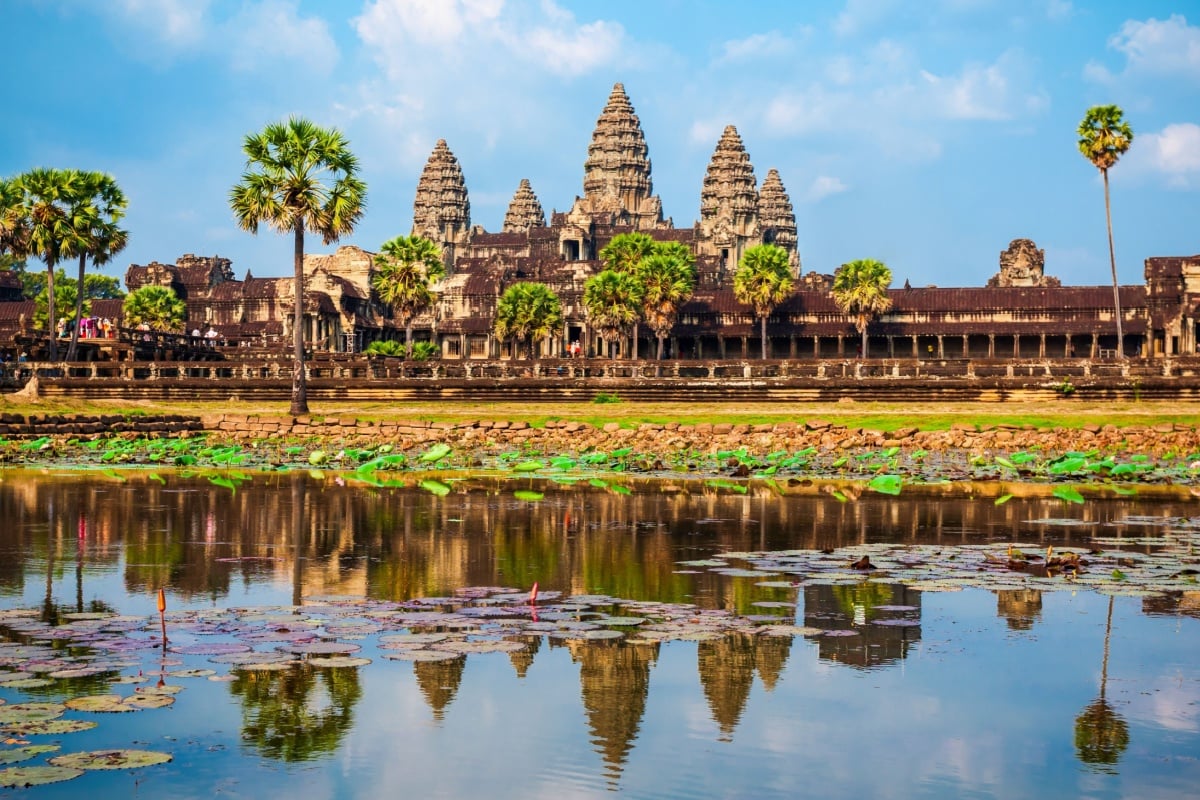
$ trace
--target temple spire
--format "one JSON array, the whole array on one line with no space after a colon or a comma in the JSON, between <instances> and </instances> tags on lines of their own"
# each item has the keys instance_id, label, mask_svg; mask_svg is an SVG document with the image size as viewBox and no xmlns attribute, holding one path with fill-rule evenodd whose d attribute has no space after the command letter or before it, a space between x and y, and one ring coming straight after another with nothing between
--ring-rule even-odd
<instances>
[{"instance_id":1,"label":"temple spire","mask_svg":"<svg viewBox=\"0 0 1200 800\"><path fill-rule=\"evenodd\" d=\"M522 179L507 210L502 230L509 233L520 232L525 233L532 227L544 227L546 223L544 211L538 199L532 189L528 179Z\"/></svg>"},{"instance_id":2,"label":"temple spire","mask_svg":"<svg viewBox=\"0 0 1200 800\"><path fill-rule=\"evenodd\" d=\"M797 227L792 204L777 170L772 168L768 172L762 184L758 206L759 223L762 230L763 242L776 244L787 251L794 269L798 271L801 266L797 246Z\"/></svg>"},{"instance_id":3,"label":"temple spire","mask_svg":"<svg viewBox=\"0 0 1200 800\"><path fill-rule=\"evenodd\" d=\"M426 164L418 183L414 203L414 221L412 233L430 239L442 247L444 256L448 261L453 258L453 250L456 245L466 244L470 235L470 205L464 177L461 167L444 139L439 139Z\"/></svg>"}]
</instances>

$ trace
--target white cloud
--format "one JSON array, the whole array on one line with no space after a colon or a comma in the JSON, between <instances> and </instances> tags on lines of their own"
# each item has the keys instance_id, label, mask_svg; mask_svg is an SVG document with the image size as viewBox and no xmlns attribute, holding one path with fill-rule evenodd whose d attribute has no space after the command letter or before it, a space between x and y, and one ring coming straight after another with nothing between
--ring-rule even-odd
<instances>
[{"instance_id":1,"label":"white cloud","mask_svg":"<svg viewBox=\"0 0 1200 800\"><path fill-rule=\"evenodd\" d=\"M204 39L207 30L206 19L210 2L206 0L117 0L110 8L123 16L126 21L153 38L176 47L191 47Z\"/></svg>"},{"instance_id":2,"label":"white cloud","mask_svg":"<svg viewBox=\"0 0 1200 800\"><path fill-rule=\"evenodd\" d=\"M922 70L921 76L926 84L933 111L951 119L970 120L1007 120L1023 114L1042 110L1049 103L1046 94L1040 90L1035 91L1025 86L1027 68L1023 58L1015 51L1008 51L991 65L969 64L958 75L943 77Z\"/></svg>"},{"instance_id":3,"label":"white cloud","mask_svg":"<svg viewBox=\"0 0 1200 800\"><path fill-rule=\"evenodd\" d=\"M698 145L704 145L712 147L717 143L727 123L717 119L712 118L705 120L697 120L693 122L689 130L689 140Z\"/></svg>"},{"instance_id":4,"label":"white cloud","mask_svg":"<svg viewBox=\"0 0 1200 800\"><path fill-rule=\"evenodd\" d=\"M1058 21L1067 19L1074 15L1075 11L1071 0L1048 0L1046 7L1046 14L1047 18L1054 21Z\"/></svg>"},{"instance_id":5,"label":"white cloud","mask_svg":"<svg viewBox=\"0 0 1200 800\"><path fill-rule=\"evenodd\" d=\"M847 191L849 187L841 180L836 177L822 175L815 178L809 187L806 193L807 200L816 201L828 196L841 193Z\"/></svg>"},{"instance_id":6,"label":"white cloud","mask_svg":"<svg viewBox=\"0 0 1200 800\"><path fill-rule=\"evenodd\" d=\"M579 24L572 13L549 0L543 0L536 11L527 4L507 6L500 0L372 0L352 23L361 40L374 51L375 57L393 77L401 77L418 65L426 49L453 51L456 61L467 70L492 68L498 59L532 61L558 77L575 77L612 63L621 55L625 40L624 28L618 23L602 20Z\"/></svg>"},{"instance_id":7,"label":"white cloud","mask_svg":"<svg viewBox=\"0 0 1200 800\"><path fill-rule=\"evenodd\" d=\"M883 19L896 4L895 0L847 0L846 5L834 20L832 24L833 31L840 36L851 36Z\"/></svg>"},{"instance_id":8,"label":"white cloud","mask_svg":"<svg viewBox=\"0 0 1200 800\"><path fill-rule=\"evenodd\" d=\"M295 0L267 0L259 5L247 6L223 26L226 36L220 37L228 43L233 65L236 69L252 70L264 64L278 64L280 60L303 63L321 73L330 72L338 60L338 50L324 21L314 17L303 18L299 15Z\"/></svg>"},{"instance_id":9,"label":"white cloud","mask_svg":"<svg viewBox=\"0 0 1200 800\"><path fill-rule=\"evenodd\" d=\"M1200 188L1200 125L1189 123L1177 123L1166 126L1161 132L1137 135L1130 150L1131 172L1149 172L1156 173L1166 178L1168 187L1179 189L1191 189Z\"/></svg>"},{"instance_id":10,"label":"white cloud","mask_svg":"<svg viewBox=\"0 0 1200 800\"><path fill-rule=\"evenodd\" d=\"M1200 80L1200 27L1188 25L1186 18L1181 15L1173 15L1163 22L1153 18L1146 21L1129 20L1124 23L1119 33L1110 39L1109 46L1125 54L1127 58L1127 69L1157 75L1178 74Z\"/></svg>"},{"instance_id":11,"label":"white cloud","mask_svg":"<svg viewBox=\"0 0 1200 800\"><path fill-rule=\"evenodd\" d=\"M726 41L722 47L722 54L718 61L723 62L743 61L777 57L791 53L795 47L793 41L776 31L756 34L740 39Z\"/></svg>"}]
</instances>

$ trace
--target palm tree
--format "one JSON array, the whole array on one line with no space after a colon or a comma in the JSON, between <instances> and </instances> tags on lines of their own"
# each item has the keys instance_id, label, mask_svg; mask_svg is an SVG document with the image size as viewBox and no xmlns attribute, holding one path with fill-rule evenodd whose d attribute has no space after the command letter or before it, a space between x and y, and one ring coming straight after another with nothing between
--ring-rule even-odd
<instances>
[{"instance_id":1,"label":"palm tree","mask_svg":"<svg viewBox=\"0 0 1200 800\"><path fill-rule=\"evenodd\" d=\"M128 232L118 227L117 222L124 216L127 200L112 176L97 172L84 172L79 175L76 193L70 208L70 220L73 233L67 240L63 253L79 256L78 287L86 287L85 275L87 258L91 256L94 265L103 265L125 248L128 240ZM67 357L68 362L74 359L78 342L79 327L77 323L73 329ZM84 291L76 291L75 318L77 322L83 315Z\"/></svg>"},{"instance_id":2,"label":"palm tree","mask_svg":"<svg viewBox=\"0 0 1200 800\"><path fill-rule=\"evenodd\" d=\"M621 334L638 319L641 306L644 287L634 274L605 270L585 281L583 303L589 319L608 345L616 341Z\"/></svg>"},{"instance_id":3,"label":"palm tree","mask_svg":"<svg viewBox=\"0 0 1200 800\"><path fill-rule=\"evenodd\" d=\"M870 320L891 308L892 302L887 292L892 279L891 270L882 262L872 259L859 259L844 264L835 271L832 292L833 299L839 310L855 317L855 326L862 338L861 352L864 359L868 354L868 341L866 333Z\"/></svg>"},{"instance_id":4,"label":"palm tree","mask_svg":"<svg viewBox=\"0 0 1200 800\"><path fill-rule=\"evenodd\" d=\"M351 232L365 209L366 185L355 176L359 165L340 131L320 127L305 119L294 117L285 122L269 124L261 133L247 135L243 145L247 160L247 170L230 192L230 201L235 217L242 228L256 234L261 223L266 223L280 233L292 233L294 240L294 370L291 406L291 414L308 413L304 356L304 277L303 264L305 231L320 233L326 245Z\"/></svg>"},{"instance_id":5,"label":"palm tree","mask_svg":"<svg viewBox=\"0 0 1200 800\"><path fill-rule=\"evenodd\" d=\"M1132 129L1123 119L1121 107L1114 105L1090 107L1078 128L1078 147L1083 156L1099 169L1103 178L1107 229L1114 296L1114 302L1118 345L1117 350L1119 359L1125 358L1118 280L1112 231L1108 171L1131 146L1134 136Z\"/></svg>"},{"instance_id":6,"label":"palm tree","mask_svg":"<svg viewBox=\"0 0 1200 800\"><path fill-rule=\"evenodd\" d=\"M534 346L555 332L562 323L562 308L560 298L549 287L542 283L520 282L509 286L498 301L493 333L501 340L512 339L527 342L529 359L534 357Z\"/></svg>"},{"instance_id":7,"label":"palm tree","mask_svg":"<svg viewBox=\"0 0 1200 800\"><path fill-rule=\"evenodd\" d=\"M46 265L46 321L49 338L48 356L52 361L57 359L54 277L55 269L60 261L74 253L68 243L74 235L71 208L78 191L82 173L72 170L37 168L21 175L15 180L16 188L8 187L9 194L6 228L21 231L19 236L11 236L7 244L11 253L19 258L37 257Z\"/></svg>"},{"instance_id":8,"label":"palm tree","mask_svg":"<svg viewBox=\"0 0 1200 800\"><path fill-rule=\"evenodd\" d=\"M656 243L649 235L638 232L617 234L600 252L600 257L606 268L615 272L635 275L640 279L639 266L644 259L656 251ZM635 361L638 357L639 324L636 317L633 322L632 357Z\"/></svg>"},{"instance_id":9,"label":"palm tree","mask_svg":"<svg viewBox=\"0 0 1200 800\"><path fill-rule=\"evenodd\" d=\"M55 298L67 310L57 316L61 319L75 322L74 328L78 329L78 319L85 313L90 313L90 303L86 299L81 303L77 303L78 295L77 283L72 279L68 279L64 270L59 269L55 271ZM47 286L44 286L35 299L35 308L33 321L36 326L46 326L49 316L49 295ZM80 316L76 316L76 307L81 307Z\"/></svg>"},{"instance_id":10,"label":"palm tree","mask_svg":"<svg viewBox=\"0 0 1200 800\"><path fill-rule=\"evenodd\" d=\"M123 304L123 315L125 325L130 327L145 323L154 331L180 331L187 314L186 303L169 287L147 285L134 291L125 297Z\"/></svg>"},{"instance_id":11,"label":"palm tree","mask_svg":"<svg viewBox=\"0 0 1200 800\"><path fill-rule=\"evenodd\" d=\"M678 253L668 255L657 252L640 261L637 271L643 287L643 312L648 324L657 336L657 360L663 359L664 338L675 322L680 308L691 296L695 286L696 276L693 260L681 258Z\"/></svg>"},{"instance_id":12,"label":"palm tree","mask_svg":"<svg viewBox=\"0 0 1200 800\"><path fill-rule=\"evenodd\" d=\"M793 285L788 253L783 248L773 244L765 244L748 248L744 253L734 277L734 292L738 301L744 304L752 305L761 325L762 359L767 359L768 343L766 328L767 319L774 308L791 293Z\"/></svg>"},{"instance_id":13,"label":"palm tree","mask_svg":"<svg viewBox=\"0 0 1200 800\"><path fill-rule=\"evenodd\" d=\"M378 294L381 301L390 306L405 325L405 348L410 351L412 343L412 319L433 302L436 297L429 285L446 275L438 246L430 240L419 236L397 236L384 243L374 260L378 271L372 280L372 285Z\"/></svg>"},{"instance_id":14,"label":"palm tree","mask_svg":"<svg viewBox=\"0 0 1200 800\"><path fill-rule=\"evenodd\" d=\"M12 179L0 179L0 254L12 259L13 263L20 263L23 259L15 255L18 251L23 251L28 233L29 221L23 209L23 191L17 178Z\"/></svg>"}]
</instances>

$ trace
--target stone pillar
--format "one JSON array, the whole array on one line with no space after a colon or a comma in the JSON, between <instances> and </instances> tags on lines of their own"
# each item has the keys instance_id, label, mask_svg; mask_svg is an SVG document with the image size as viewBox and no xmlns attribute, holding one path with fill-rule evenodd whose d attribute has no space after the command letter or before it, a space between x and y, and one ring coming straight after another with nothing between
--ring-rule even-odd
<instances>
[{"instance_id":1,"label":"stone pillar","mask_svg":"<svg viewBox=\"0 0 1200 800\"><path fill-rule=\"evenodd\" d=\"M936 352L939 359L944 359L944 335L938 334L936 338L937 344Z\"/></svg>"},{"instance_id":2,"label":"stone pillar","mask_svg":"<svg viewBox=\"0 0 1200 800\"><path fill-rule=\"evenodd\" d=\"M988 358L995 358L995 335L989 333L988 336L988 353L987 351Z\"/></svg>"},{"instance_id":3,"label":"stone pillar","mask_svg":"<svg viewBox=\"0 0 1200 800\"><path fill-rule=\"evenodd\" d=\"M969 337L966 333L962 337L962 356L965 358L969 356Z\"/></svg>"},{"instance_id":4,"label":"stone pillar","mask_svg":"<svg viewBox=\"0 0 1200 800\"><path fill-rule=\"evenodd\" d=\"M919 352L919 344L918 337L915 333L911 336L912 344L912 355L914 359L918 359L920 355Z\"/></svg>"},{"instance_id":5,"label":"stone pillar","mask_svg":"<svg viewBox=\"0 0 1200 800\"><path fill-rule=\"evenodd\" d=\"M840 358L845 356L845 343L843 335L839 334L837 338L837 354Z\"/></svg>"},{"instance_id":6,"label":"stone pillar","mask_svg":"<svg viewBox=\"0 0 1200 800\"><path fill-rule=\"evenodd\" d=\"M718 336L718 358L722 360L726 358L726 351L725 338L722 336Z\"/></svg>"},{"instance_id":7,"label":"stone pillar","mask_svg":"<svg viewBox=\"0 0 1200 800\"><path fill-rule=\"evenodd\" d=\"M1089 357L1094 359L1098 357L1098 343L1099 333L1093 333L1091 337L1090 355Z\"/></svg>"},{"instance_id":8,"label":"stone pillar","mask_svg":"<svg viewBox=\"0 0 1200 800\"><path fill-rule=\"evenodd\" d=\"M1039 358L1046 358L1046 336L1043 332L1040 336L1039 345Z\"/></svg>"},{"instance_id":9,"label":"stone pillar","mask_svg":"<svg viewBox=\"0 0 1200 800\"><path fill-rule=\"evenodd\" d=\"M797 345L796 336L789 334L789 358L794 360L797 356Z\"/></svg>"},{"instance_id":10,"label":"stone pillar","mask_svg":"<svg viewBox=\"0 0 1200 800\"><path fill-rule=\"evenodd\" d=\"M820 337L815 335L812 337L813 351L813 359L820 359Z\"/></svg>"},{"instance_id":11,"label":"stone pillar","mask_svg":"<svg viewBox=\"0 0 1200 800\"><path fill-rule=\"evenodd\" d=\"M1020 358L1020 350L1019 346L1020 338L1019 332L1014 334L1013 350L1012 354L1014 358Z\"/></svg>"}]
</instances>

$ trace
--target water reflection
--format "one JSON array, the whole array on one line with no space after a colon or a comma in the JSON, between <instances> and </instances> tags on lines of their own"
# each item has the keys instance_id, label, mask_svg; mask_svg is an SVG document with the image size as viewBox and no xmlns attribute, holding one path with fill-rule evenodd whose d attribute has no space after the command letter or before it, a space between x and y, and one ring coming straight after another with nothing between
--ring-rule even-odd
<instances>
[{"instance_id":1,"label":"water reflection","mask_svg":"<svg viewBox=\"0 0 1200 800\"><path fill-rule=\"evenodd\" d=\"M1100 694L1076 719L1074 741L1080 760L1097 770L1117 774L1116 766L1122 754L1129 745L1129 733L1128 724L1106 699L1107 678L1114 598L1110 597L1108 603L1101 673Z\"/></svg>"},{"instance_id":2,"label":"water reflection","mask_svg":"<svg viewBox=\"0 0 1200 800\"><path fill-rule=\"evenodd\" d=\"M810 774L825 778L833 796L874 796L883 788L838 760L859 746L900 747L898 759L920 761L900 740L940 744L936 774L957 792L1021 796L1020 769L1049 771L1010 752L994 756L1018 778L980 778L969 769L986 728L1057 751L1043 761L1086 765L1096 781L1149 774L1146 752L1186 753L1200 741L1194 715L1173 718L1175 740L1163 736L1131 691L1107 685L1114 601L1024 588L946 599L868 574L823 582L779 569L739 575L679 564L739 550L816 550L885 541L954 545L1017 541L1061 545L1090 543L1094 536L1144 535L1151 526L1124 522L1133 515L1195 516L1188 500L1103 499L1073 508L1053 499L1017 497L1000 507L988 500L863 495L848 503L817 491L784 496L765 491L739 495L683 483L625 496L598 489L535 484L546 496L539 504L516 499L511 486L484 479L462 480L446 498L420 491L339 484L296 472L216 485L203 476L50 477L0 472L0 592L5 606L40 610L42 623L69 628L71 613L94 608L149 615L158 587L166 587L176 614L275 604L312 627L371 622L395 633L370 612L423 597L427 608L450 608L443 598L464 587L540 587L565 595L608 595L626 600L687 604L696 616L739 616L818 629L817 636L767 636L748 628L696 636L697 642L592 641L493 631L488 635L521 636L527 649L401 664L384 660L374 632L360 635L370 666L318 669L306 663L280 671L240 671L231 682L190 688L196 695L233 701L247 754L321 771L334 753L367 753L386 762L423 747L413 730L447 748L478 740L520 762L522 750L508 740L528 737L530 752L565 747L572 733L582 736L603 790L629 791L634 796L685 796L656 782L676 754L693 758L694 796L732 792L757 769L780 779L764 796L802 793ZM1167 614L1191 626L1175 641L1149 643L1173 655L1194 641L1199 592L1140 600L1140 622ZM112 671L28 693L32 698L106 692ZM1098 624L1108 603L1098 696L1093 702L1096 632L1068 602L1079 602ZM1200 700L1194 667L1183 666L1177 689L1185 707ZM9 640L44 642L47 630L0 620ZM916 767L892 762L879 769L920 783ZM543 702L542 688L565 675L570 691ZM458 770L448 757L410 769ZM1046 677L1044 688L1021 684L1024 671ZM959 656L974 647L989 655L965 666ZM421 718L401 719L407 691ZM980 618L957 628L951 608ZM1054 772L1064 797L1081 789ZM709 761L734 771L728 779L708 772ZM65 656L82 657L83 650L56 643ZM1046 636L1010 636L1037 626ZM1074 718L1074 747L1062 723ZM246 633L224 617L230 637ZM471 693L486 694L487 715ZM20 669L0 656L0 671ZM737 761L756 759L739 774ZM413 624L405 630L442 630Z\"/></svg>"},{"instance_id":3,"label":"water reflection","mask_svg":"<svg viewBox=\"0 0 1200 800\"><path fill-rule=\"evenodd\" d=\"M289 762L304 761L335 752L353 725L354 709L362 695L357 668L312 669L304 664L281 670L238 671L229 686L230 693L240 702L242 710L242 741L264 756Z\"/></svg>"}]
</instances>

